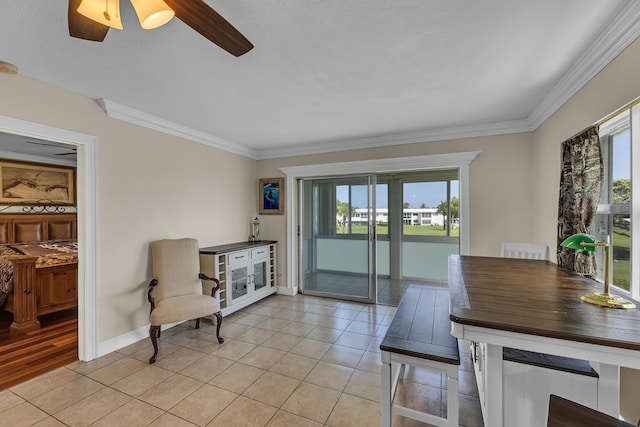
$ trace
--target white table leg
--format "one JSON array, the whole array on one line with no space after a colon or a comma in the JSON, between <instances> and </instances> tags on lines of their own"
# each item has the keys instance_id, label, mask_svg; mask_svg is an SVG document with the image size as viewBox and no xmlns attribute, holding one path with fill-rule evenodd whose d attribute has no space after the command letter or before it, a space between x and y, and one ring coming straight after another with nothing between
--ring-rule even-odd
<instances>
[{"instance_id":1,"label":"white table leg","mask_svg":"<svg viewBox=\"0 0 640 427\"><path fill-rule=\"evenodd\" d=\"M459 427L459 394L458 366L454 365L452 369L450 368L447 372L447 411L448 425L454 427Z\"/></svg>"},{"instance_id":2,"label":"white table leg","mask_svg":"<svg viewBox=\"0 0 640 427\"><path fill-rule=\"evenodd\" d=\"M619 366L611 365L600 363L598 386L598 410L611 416L617 418L619 417L619 405L620 395L619 391L620 377L620 370Z\"/></svg>"},{"instance_id":3,"label":"white table leg","mask_svg":"<svg viewBox=\"0 0 640 427\"><path fill-rule=\"evenodd\" d=\"M381 353L382 364L381 367L381 421L380 423L381 427L391 427L391 410L392 400L391 379L392 373L390 356L389 352L383 351Z\"/></svg>"},{"instance_id":4,"label":"white table leg","mask_svg":"<svg viewBox=\"0 0 640 427\"><path fill-rule=\"evenodd\" d=\"M485 357L486 363L485 379L486 383L485 390L487 417L488 425L492 427L503 427L503 373L502 369L503 359L503 347L498 345L487 344Z\"/></svg>"}]
</instances>

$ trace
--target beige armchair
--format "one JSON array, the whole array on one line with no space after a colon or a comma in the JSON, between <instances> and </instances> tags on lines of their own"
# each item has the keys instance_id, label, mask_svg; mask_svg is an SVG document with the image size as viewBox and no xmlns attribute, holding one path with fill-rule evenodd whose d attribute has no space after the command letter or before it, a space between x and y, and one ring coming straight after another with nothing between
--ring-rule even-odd
<instances>
[{"instance_id":1,"label":"beige armchair","mask_svg":"<svg viewBox=\"0 0 640 427\"><path fill-rule=\"evenodd\" d=\"M200 325L200 318L212 315L216 316L216 335L219 343L224 343L223 338L219 336L222 319L219 303L214 294L220 289L220 282L199 272L199 245L196 239L185 238L172 240L168 239L151 242L153 274L153 278L149 284L148 299L151 305L150 320L150 336L154 349L154 354L149 360L150 365L155 362L158 354L158 345L157 340L160 336L161 325L196 319L196 330ZM203 295L202 279L215 282L216 286L212 288L211 295Z\"/></svg>"}]
</instances>

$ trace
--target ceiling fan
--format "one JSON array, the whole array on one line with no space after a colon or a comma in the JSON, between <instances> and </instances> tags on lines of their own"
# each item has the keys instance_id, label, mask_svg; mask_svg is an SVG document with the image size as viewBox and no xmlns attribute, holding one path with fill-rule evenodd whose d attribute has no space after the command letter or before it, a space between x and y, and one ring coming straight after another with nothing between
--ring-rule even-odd
<instances>
[{"instance_id":1,"label":"ceiling fan","mask_svg":"<svg viewBox=\"0 0 640 427\"><path fill-rule=\"evenodd\" d=\"M37 145L53 147L65 150L71 150L71 152L58 153L54 153L54 155L59 156L77 155L77 148L75 147L69 147L65 145L60 145L56 144L39 142L31 141L24 141L25 143Z\"/></svg>"},{"instance_id":2,"label":"ceiling fan","mask_svg":"<svg viewBox=\"0 0 640 427\"><path fill-rule=\"evenodd\" d=\"M194 30L223 49L237 57L246 53L254 47L238 30L202 0L130 0L139 18L142 27L146 29L156 28L168 22L174 15ZM119 0L69 0L68 15L68 24L70 36L81 39L99 42L103 41L110 27L122 29L120 18Z\"/></svg>"}]
</instances>

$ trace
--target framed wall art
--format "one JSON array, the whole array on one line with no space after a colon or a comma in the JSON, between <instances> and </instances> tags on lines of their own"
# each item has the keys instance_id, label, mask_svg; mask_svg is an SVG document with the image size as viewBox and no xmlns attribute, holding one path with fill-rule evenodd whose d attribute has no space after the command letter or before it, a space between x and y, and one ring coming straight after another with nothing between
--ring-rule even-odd
<instances>
[{"instance_id":1,"label":"framed wall art","mask_svg":"<svg viewBox=\"0 0 640 427\"><path fill-rule=\"evenodd\" d=\"M26 162L22 162L0 159L0 182L2 186L2 194L0 198L0 204L7 205L28 205L36 203L40 205L66 205L75 206L76 202L75 193L75 168L63 166Z\"/></svg>"},{"instance_id":2,"label":"framed wall art","mask_svg":"<svg viewBox=\"0 0 640 427\"><path fill-rule=\"evenodd\" d=\"M278 214L284 214L284 178L260 178L259 181L258 195L259 199L259 215Z\"/></svg>"}]
</instances>

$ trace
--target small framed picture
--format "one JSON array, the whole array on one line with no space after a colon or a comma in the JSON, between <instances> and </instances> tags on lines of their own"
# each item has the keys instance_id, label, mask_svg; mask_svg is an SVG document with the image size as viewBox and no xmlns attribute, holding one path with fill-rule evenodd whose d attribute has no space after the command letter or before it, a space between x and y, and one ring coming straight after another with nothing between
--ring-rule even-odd
<instances>
[{"instance_id":1,"label":"small framed picture","mask_svg":"<svg viewBox=\"0 0 640 427\"><path fill-rule=\"evenodd\" d=\"M259 181L258 195L259 201L259 215L277 214L280 215L284 214L284 178L260 178Z\"/></svg>"}]
</instances>

